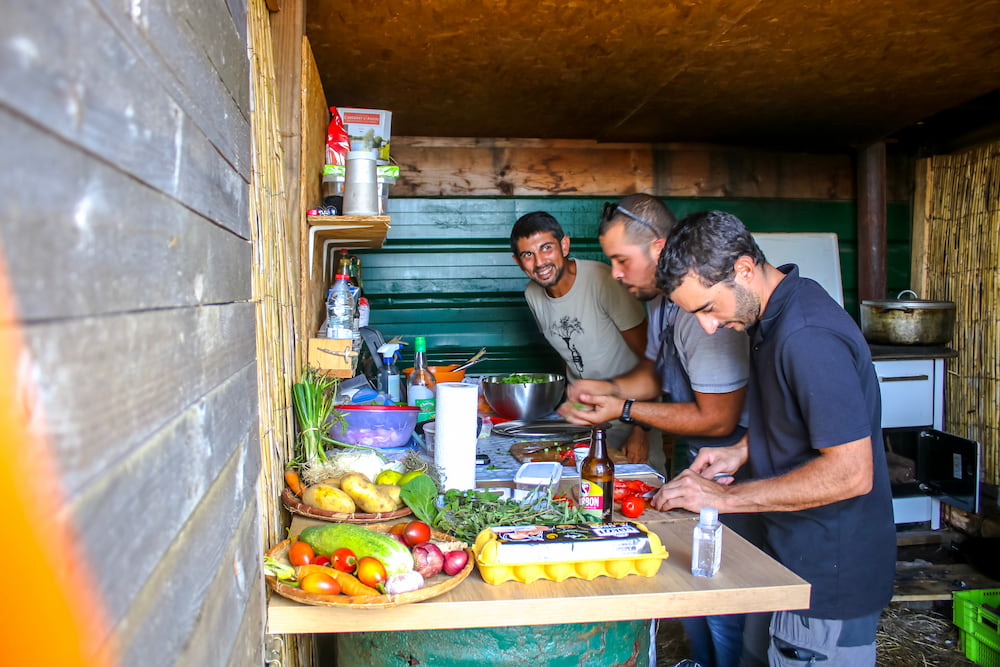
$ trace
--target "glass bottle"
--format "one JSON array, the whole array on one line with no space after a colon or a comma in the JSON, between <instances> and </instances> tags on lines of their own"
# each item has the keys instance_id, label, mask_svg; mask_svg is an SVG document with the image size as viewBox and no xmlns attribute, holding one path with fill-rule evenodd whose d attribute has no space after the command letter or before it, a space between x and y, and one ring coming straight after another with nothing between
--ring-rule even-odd
<instances>
[{"instance_id":1,"label":"glass bottle","mask_svg":"<svg viewBox=\"0 0 1000 667\"><path fill-rule=\"evenodd\" d=\"M409 377L407 385L407 404L419 408L418 422L434 419L436 410L435 397L436 379L429 369L426 360L426 339L422 336L417 336L414 343L415 354L414 361L414 368Z\"/></svg>"},{"instance_id":2,"label":"glass bottle","mask_svg":"<svg viewBox=\"0 0 1000 667\"><path fill-rule=\"evenodd\" d=\"M610 458L606 443L606 433L604 427L593 427L591 437L591 444L589 452L582 464L580 472L581 477L579 493L580 506L589 523L607 523L611 521L613 506L614 476L614 465Z\"/></svg>"},{"instance_id":3,"label":"glass bottle","mask_svg":"<svg viewBox=\"0 0 1000 667\"><path fill-rule=\"evenodd\" d=\"M713 577L718 571L720 566L722 542L722 526L718 519L718 511L713 508L703 508L700 512L699 522L693 531L691 572L696 576Z\"/></svg>"}]
</instances>

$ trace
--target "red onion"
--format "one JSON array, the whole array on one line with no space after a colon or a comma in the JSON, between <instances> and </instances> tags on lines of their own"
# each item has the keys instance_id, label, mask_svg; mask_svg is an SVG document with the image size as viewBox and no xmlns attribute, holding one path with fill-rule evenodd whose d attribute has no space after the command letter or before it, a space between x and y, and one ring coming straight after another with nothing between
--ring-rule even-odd
<instances>
[{"instance_id":1,"label":"red onion","mask_svg":"<svg viewBox=\"0 0 1000 667\"><path fill-rule=\"evenodd\" d=\"M415 564L414 569L422 575L425 580L441 572L445 561L445 558L440 549L434 544L430 542L424 542L413 547L411 552L413 556Z\"/></svg>"},{"instance_id":2,"label":"red onion","mask_svg":"<svg viewBox=\"0 0 1000 667\"><path fill-rule=\"evenodd\" d=\"M454 576L463 570L466 566L468 562L468 553L463 549L447 552L444 557L443 571L450 576Z\"/></svg>"}]
</instances>

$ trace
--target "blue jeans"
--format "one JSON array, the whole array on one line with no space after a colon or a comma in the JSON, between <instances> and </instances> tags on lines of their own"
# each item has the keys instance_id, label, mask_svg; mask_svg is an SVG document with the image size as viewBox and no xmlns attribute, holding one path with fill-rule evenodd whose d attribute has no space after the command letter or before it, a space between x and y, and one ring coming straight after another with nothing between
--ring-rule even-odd
<instances>
[{"instance_id":1,"label":"blue jeans","mask_svg":"<svg viewBox=\"0 0 1000 667\"><path fill-rule=\"evenodd\" d=\"M744 614L718 615L702 617L690 617L681 619L691 645L692 653L691 657L703 667L731 667L738 665L742 648L742 641Z\"/></svg>"}]
</instances>

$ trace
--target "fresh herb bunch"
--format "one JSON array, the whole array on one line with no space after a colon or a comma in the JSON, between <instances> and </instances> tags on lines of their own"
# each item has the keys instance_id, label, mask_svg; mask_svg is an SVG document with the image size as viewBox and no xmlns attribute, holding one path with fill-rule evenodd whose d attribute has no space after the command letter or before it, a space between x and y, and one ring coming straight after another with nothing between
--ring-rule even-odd
<instances>
[{"instance_id":1,"label":"fresh herb bunch","mask_svg":"<svg viewBox=\"0 0 1000 667\"><path fill-rule=\"evenodd\" d=\"M293 385L293 404L299 424L299 430L295 462L307 465L322 464L328 461L325 449L327 443L335 443L327 435L333 421L344 419L334 408L338 379L320 374L318 370L308 366L303 371L298 382Z\"/></svg>"},{"instance_id":2,"label":"fresh herb bunch","mask_svg":"<svg viewBox=\"0 0 1000 667\"><path fill-rule=\"evenodd\" d=\"M582 523L586 521L579 507L571 507L569 503L553 500L550 492L532 494L523 501L510 499L501 500L499 494L481 490L448 490L444 495L443 506L437 513L434 527L468 543L473 543L481 531L492 526L525 525L552 525Z\"/></svg>"}]
</instances>

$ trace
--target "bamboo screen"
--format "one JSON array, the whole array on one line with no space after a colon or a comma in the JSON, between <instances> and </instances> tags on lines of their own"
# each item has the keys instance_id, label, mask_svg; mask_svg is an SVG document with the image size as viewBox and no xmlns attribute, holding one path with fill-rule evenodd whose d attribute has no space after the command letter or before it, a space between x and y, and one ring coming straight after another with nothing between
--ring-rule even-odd
<instances>
[{"instance_id":1,"label":"bamboo screen","mask_svg":"<svg viewBox=\"0 0 1000 667\"><path fill-rule=\"evenodd\" d=\"M284 218L287 202L283 178L283 157L279 125L270 22L264 0L251 0L248 4L248 30L251 85L252 174L249 212L252 248L252 293L257 306L256 344L260 442L262 470L258 488L264 550L284 538L284 527L287 523L280 501L285 461L291 460L295 429L290 388L296 377L293 321L297 303L291 260L297 251L285 233ZM315 645L309 635L287 635L281 647L281 665L315 664Z\"/></svg>"},{"instance_id":2,"label":"bamboo screen","mask_svg":"<svg viewBox=\"0 0 1000 667\"><path fill-rule=\"evenodd\" d=\"M958 351L958 358L948 362L945 405L946 431L981 442L983 482L1000 484L1000 141L965 151L931 158L927 164L923 223L924 251L922 259L922 298L950 300L956 302L956 326L951 346Z\"/></svg>"}]
</instances>

